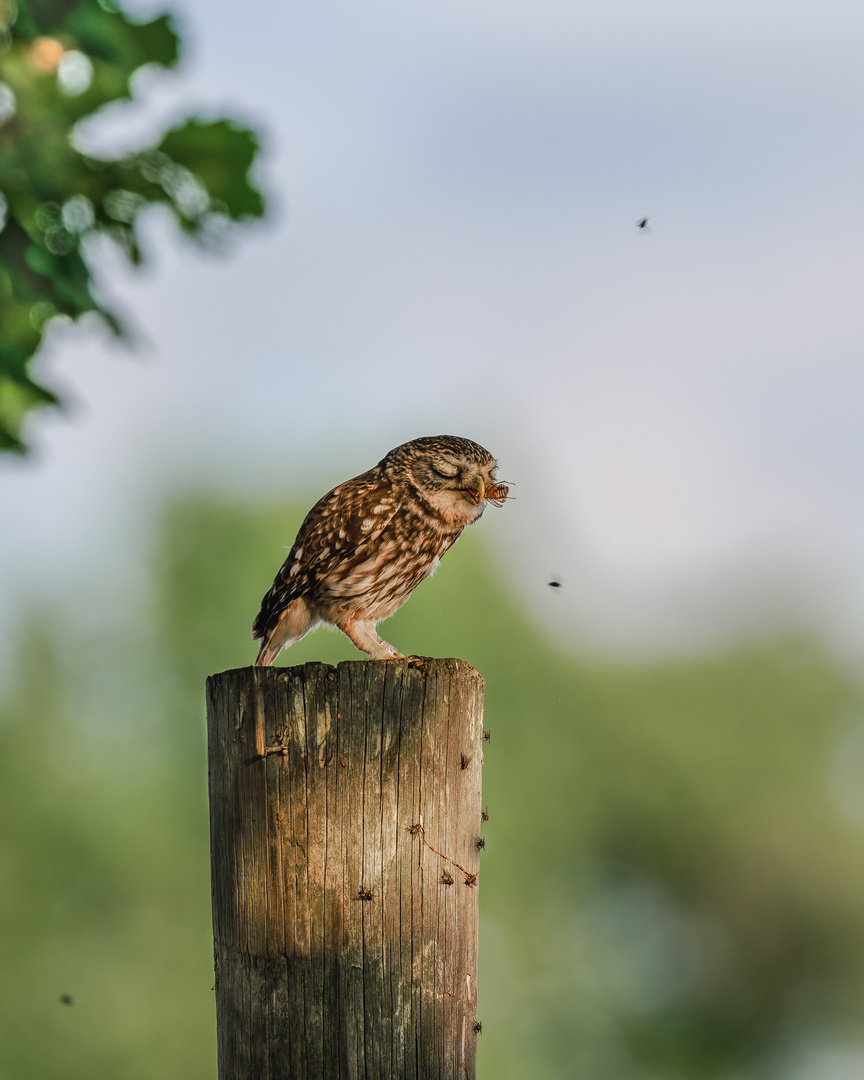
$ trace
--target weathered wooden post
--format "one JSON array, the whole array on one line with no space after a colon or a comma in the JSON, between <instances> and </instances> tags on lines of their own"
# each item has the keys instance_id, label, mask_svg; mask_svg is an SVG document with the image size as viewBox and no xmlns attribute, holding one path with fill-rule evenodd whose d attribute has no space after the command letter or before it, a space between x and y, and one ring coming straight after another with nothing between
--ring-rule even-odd
<instances>
[{"instance_id":1,"label":"weathered wooden post","mask_svg":"<svg viewBox=\"0 0 864 1080\"><path fill-rule=\"evenodd\" d=\"M336 668L314 662L290 668L249 667L212 676L207 682L212 868L219 1080L455 1080L476 1077L479 840L480 835L483 679L462 660L345 661Z\"/></svg>"}]
</instances>

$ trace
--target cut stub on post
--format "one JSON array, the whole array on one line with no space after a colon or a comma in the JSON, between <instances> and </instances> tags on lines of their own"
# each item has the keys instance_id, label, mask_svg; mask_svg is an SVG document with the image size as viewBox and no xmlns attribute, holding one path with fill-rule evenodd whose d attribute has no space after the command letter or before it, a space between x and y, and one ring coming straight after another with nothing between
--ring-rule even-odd
<instances>
[{"instance_id":1,"label":"cut stub on post","mask_svg":"<svg viewBox=\"0 0 864 1080\"><path fill-rule=\"evenodd\" d=\"M462 660L345 661L336 668L314 662L292 668L249 667L212 676L207 682L213 906L220 1080L470 1080L476 1076L479 847L484 680Z\"/></svg>"}]
</instances>

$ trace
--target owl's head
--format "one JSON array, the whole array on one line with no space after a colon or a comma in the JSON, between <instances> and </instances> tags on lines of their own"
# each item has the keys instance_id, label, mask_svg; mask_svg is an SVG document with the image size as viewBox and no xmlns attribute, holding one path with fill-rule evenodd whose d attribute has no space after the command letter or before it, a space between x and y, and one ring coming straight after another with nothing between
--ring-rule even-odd
<instances>
[{"instance_id":1,"label":"owl's head","mask_svg":"<svg viewBox=\"0 0 864 1080\"><path fill-rule=\"evenodd\" d=\"M488 494L495 486L497 462L487 450L475 442L459 437L446 435L421 437L395 448L379 463L385 472L393 476L400 475L408 479L429 504L451 524L465 525L479 518L483 511Z\"/></svg>"}]
</instances>

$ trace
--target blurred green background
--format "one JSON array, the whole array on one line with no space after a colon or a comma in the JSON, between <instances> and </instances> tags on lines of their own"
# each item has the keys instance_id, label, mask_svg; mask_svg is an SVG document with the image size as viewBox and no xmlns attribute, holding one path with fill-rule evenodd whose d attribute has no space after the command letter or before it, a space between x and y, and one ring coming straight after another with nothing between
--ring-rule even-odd
<instances>
[{"instance_id":1,"label":"blurred green background","mask_svg":"<svg viewBox=\"0 0 864 1080\"><path fill-rule=\"evenodd\" d=\"M864 730L860 667L864 561L860 175L864 8L841 0L809 5L621 0L563 5L557 0L287 3L177 0L169 16L152 0L0 0L0 450L32 453L0 466L0 1080L194 1080L216 1076L203 698L205 676L254 659L248 626L306 510L324 490L416 435L448 431L478 440L497 454L517 499L486 515L383 631L403 651L468 659L487 679L484 797L489 813L481 874L481 1080L864 1080ZM281 661L356 659L341 635L319 630ZM140 344L134 362L121 362L108 326Z\"/></svg>"},{"instance_id":2,"label":"blurred green background","mask_svg":"<svg viewBox=\"0 0 864 1080\"><path fill-rule=\"evenodd\" d=\"M853 765L860 695L848 674L811 639L788 637L692 659L642 663L584 660L535 625L509 593L506 567L492 555L481 530L495 525L489 510L481 527L468 532L437 573L386 626L387 639L416 654L461 656L477 666L487 681L484 797L489 813L481 874L481 1075L486 1080L536 1078L753 1078L858 1075L843 1052L861 1038L864 971L864 877ZM210 1078L216 1075L203 688L207 674L253 660L247 625L305 511L192 496L177 499L161 514L143 588L89 611L61 598L21 612L20 654L0 715L2 915L0 1075L6 1078ZM284 663L357 657L342 635L319 630L282 657Z\"/></svg>"}]
</instances>

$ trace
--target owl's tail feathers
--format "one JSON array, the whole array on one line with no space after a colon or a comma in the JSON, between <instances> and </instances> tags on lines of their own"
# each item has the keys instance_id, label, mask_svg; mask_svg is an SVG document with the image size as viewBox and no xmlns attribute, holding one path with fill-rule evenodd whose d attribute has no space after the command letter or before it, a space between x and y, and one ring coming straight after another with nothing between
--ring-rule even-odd
<instances>
[{"instance_id":1,"label":"owl's tail feathers","mask_svg":"<svg viewBox=\"0 0 864 1080\"><path fill-rule=\"evenodd\" d=\"M304 598L300 597L290 602L279 615L277 620L264 630L260 625L257 617L252 628L253 639L262 638L261 646L255 662L256 666L269 666L276 658L281 650L299 640L315 626L318 620L313 618Z\"/></svg>"}]
</instances>

